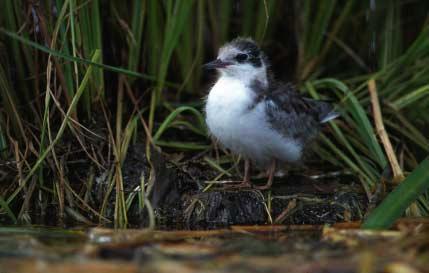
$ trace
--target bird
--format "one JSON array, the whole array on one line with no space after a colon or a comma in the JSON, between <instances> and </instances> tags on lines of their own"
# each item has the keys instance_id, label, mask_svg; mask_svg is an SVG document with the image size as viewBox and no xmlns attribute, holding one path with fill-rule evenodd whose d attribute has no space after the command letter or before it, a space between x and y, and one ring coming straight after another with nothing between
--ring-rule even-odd
<instances>
[{"instance_id":1,"label":"bird","mask_svg":"<svg viewBox=\"0 0 429 273\"><path fill-rule=\"evenodd\" d=\"M216 59L204 65L205 69L218 70L218 78L209 90L205 103L205 119L210 136L219 144L245 159L243 180L235 186L242 188L271 189L273 180L277 164L299 164L311 144L316 138L325 123L336 118L340 115L329 102L308 98L298 93L293 84L276 80L270 69L270 64L268 58L253 39L249 38L238 37L222 46L219 50ZM258 167L267 170L268 177L265 185L259 186L252 185L250 178L250 172L251 162Z\"/></svg>"}]
</instances>

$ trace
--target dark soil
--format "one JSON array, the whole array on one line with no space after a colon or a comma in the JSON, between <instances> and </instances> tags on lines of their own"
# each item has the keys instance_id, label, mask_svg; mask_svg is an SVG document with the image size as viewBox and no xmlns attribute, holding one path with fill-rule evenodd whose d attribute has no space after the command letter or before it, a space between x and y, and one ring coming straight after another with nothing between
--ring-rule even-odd
<instances>
[{"instance_id":1,"label":"dark soil","mask_svg":"<svg viewBox=\"0 0 429 273\"><path fill-rule=\"evenodd\" d=\"M215 185L203 193L203 189L208 185L203 183L215 177L217 173L198 159L190 160L185 160L180 164L169 161L160 153L153 151L152 162L155 174L155 180L150 198L156 212L158 228L167 229L209 229L226 227L232 225L248 225L269 223L288 224L320 224L359 220L363 217L367 204L366 194L352 176L337 176L315 180L303 175L289 175L282 177L276 177L274 185L270 192L250 189L231 189L227 190ZM142 173L148 182L150 175L150 167L145 156L145 147L141 145L134 145L129 148L128 154L123 166L124 187L127 194L140 185L140 178ZM145 212L140 212L135 204L129 211L129 221L131 226L142 227L147 225L147 216ZM115 194L111 193L108 212L109 217L113 216ZM102 183L98 183L94 190L99 193L107 186ZM253 179L255 183L263 183L265 179Z\"/></svg>"},{"instance_id":2,"label":"dark soil","mask_svg":"<svg viewBox=\"0 0 429 273\"><path fill-rule=\"evenodd\" d=\"M355 177L348 175L331 176L323 179L312 179L308 174L310 169L317 174L326 174L324 167L317 166L313 168L292 170L288 175L276 177L271 191L261 191L253 189L233 189L215 183L209 187L207 183L219 174L202 159L203 155L186 158L187 155L164 154L155 150L151 152L151 167L147 159L144 143L129 146L126 159L122 165L122 173L125 197L127 198L132 192L139 191L142 175L145 182L153 183L149 198L155 212L157 228L172 230L189 229L212 229L226 227L233 225L278 224L321 224L361 220L368 207L368 203L365 193ZM105 203L103 214L108 219L114 219L116 188L109 176L112 171L114 162L103 161L105 171L101 171L90 161L82 151L72 153L73 149L64 149L65 174L73 190L86 200L87 206L70 194L66 194L66 206L63 220L59 215L59 207L58 200L45 199L41 201L33 197L28 204L30 224L70 226L98 224L101 219L94 211L99 212ZM147 209L140 209L136 197L127 212L129 227L141 228L148 225ZM264 184L266 178L256 178L259 173L255 172L251 183ZM45 180L53 183L56 178L51 176L49 169L44 169ZM6 214L0 216L0 221L7 224L10 220ZM100 147L100 155L104 154L105 144L95 143L96 147ZM87 184L88 176L94 175L93 183ZM230 177L227 179L240 180L240 177ZM106 227L114 224L105 222ZM18 212L21 207L13 207ZM37 179L32 182L36 186Z\"/></svg>"}]
</instances>

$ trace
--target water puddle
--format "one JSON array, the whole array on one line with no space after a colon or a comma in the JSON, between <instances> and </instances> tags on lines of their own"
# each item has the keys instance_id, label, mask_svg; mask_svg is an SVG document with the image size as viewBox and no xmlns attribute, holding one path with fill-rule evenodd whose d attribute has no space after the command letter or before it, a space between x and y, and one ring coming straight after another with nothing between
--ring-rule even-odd
<instances>
[{"instance_id":1,"label":"water puddle","mask_svg":"<svg viewBox=\"0 0 429 273\"><path fill-rule=\"evenodd\" d=\"M429 221L407 219L399 222L393 231L367 231L358 229L359 223L336 224L332 226L310 225L232 226L227 229L188 231L130 230L119 230L95 228L87 229L63 229L41 227L19 228L10 228L4 227L0 229L0 272L86 272L176 272L366 272L428 272L429 264Z\"/></svg>"}]
</instances>

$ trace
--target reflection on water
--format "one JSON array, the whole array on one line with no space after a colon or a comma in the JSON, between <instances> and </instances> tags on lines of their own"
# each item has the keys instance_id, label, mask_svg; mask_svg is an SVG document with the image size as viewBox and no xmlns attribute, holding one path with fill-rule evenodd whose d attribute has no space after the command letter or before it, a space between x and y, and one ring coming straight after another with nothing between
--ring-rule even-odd
<instances>
[{"instance_id":1,"label":"reflection on water","mask_svg":"<svg viewBox=\"0 0 429 273\"><path fill-rule=\"evenodd\" d=\"M403 231L367 231L358 229L359 223L338 224L332 227L312 225L286 226L233 226L228 229L201 231L114 230L110 229L89 229L65 230L39 227L33 228L0 228L0 272L104 272L235 272L364 272L359 269L364 266L374 272L400 272L398 271L380 271L386 268L407 268L411 270L419 270L429 265L429 250L421 246L429 242L428 230L429 222L413 222L416 220L399 223Z\"/></svg>"}]
</instances>

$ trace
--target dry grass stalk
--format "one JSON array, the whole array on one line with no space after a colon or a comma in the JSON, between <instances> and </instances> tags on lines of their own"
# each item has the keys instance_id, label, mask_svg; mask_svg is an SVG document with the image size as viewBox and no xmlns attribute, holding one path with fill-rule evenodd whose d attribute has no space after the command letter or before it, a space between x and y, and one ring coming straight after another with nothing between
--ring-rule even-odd
<instances>
[{"instance_id":1,"label":"dry grass stalk","mask_svg":"<svg viewBox=\"0 0 429 273\"><path fill-rule=\"evenodd\" d=\"M393 172L394 177L393 178L393 182L397 184L404 180L404 176L401 168L399 164L393 148L388 135L385 129L384 125L378 97L376 84L374 79L370 79L368 83L368 87L370 95L375 125L377 133L383 145L391 167Z\"/></svg>"}]
</instances>

